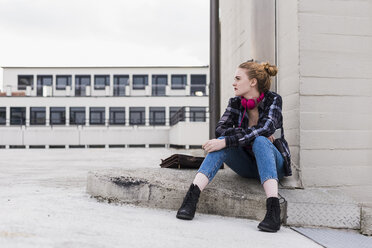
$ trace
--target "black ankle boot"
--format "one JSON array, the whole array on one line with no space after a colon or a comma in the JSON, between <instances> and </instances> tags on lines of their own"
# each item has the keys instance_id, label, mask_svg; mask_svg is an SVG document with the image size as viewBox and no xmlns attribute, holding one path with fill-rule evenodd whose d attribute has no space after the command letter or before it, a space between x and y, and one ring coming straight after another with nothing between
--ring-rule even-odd
<instances>
[{"instance_id":1,"label":"black ankle boot","mask_svg":"<svg viewBox=\"0 0 372 248\"><path fill-rule=\"evenodd\" d=\"M270 197L266 199L266 209L267 211L265 217L263 221L259 223L258 228L264 231L271 232L275 232L279 230L280 228L280 209L279 198L275 197Z\"/></svg>"},{"instance_id":2,"label":"black ankle boot","mask_svg":"<svg viewBox=\"0 0 372 248\"><path fill-rule=\"evenodd\" d=\"M177 213L176 217L180 219L192 220L195 214L196 208L197 203L201 192L198 186L192 183L190 186L188 191L185 196L182 204L180 208Z\"/></svg>"}]
</instances>

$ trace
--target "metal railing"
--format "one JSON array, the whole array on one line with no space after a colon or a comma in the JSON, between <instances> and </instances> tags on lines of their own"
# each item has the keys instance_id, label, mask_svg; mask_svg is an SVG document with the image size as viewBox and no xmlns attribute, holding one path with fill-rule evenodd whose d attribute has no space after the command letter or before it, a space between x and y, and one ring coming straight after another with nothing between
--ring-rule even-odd
<instances>
[{"instance_id":1,"label":"metal railing","mask_svg":"<svg viewBox=\"0 0 372 248\"><path fill-rule=\"evenodd\" d=\"M181 107L179 110L170 117L170 126L172 126L176 124L181 121L185 121L186 119L185 112L186 114L185 107Z\"/></svg>"}]
</instances>

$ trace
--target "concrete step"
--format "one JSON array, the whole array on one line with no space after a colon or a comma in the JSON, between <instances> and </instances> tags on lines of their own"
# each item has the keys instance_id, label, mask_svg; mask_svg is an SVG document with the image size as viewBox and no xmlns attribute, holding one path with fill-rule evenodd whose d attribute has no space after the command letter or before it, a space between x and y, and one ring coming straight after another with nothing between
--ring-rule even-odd
<instances>
[{"instance_id":1,"label":"concrete step","mask_svg":"<svg viewBox=\"0 0 372 248\"><path fill-rule=\"evenodd\" d=\"M88 173L87 192L94 197L111 202L126 203L146 207L178 210L188 189L196 174L196 170L185 170L165 168L144 168L140 169L107 169ZM281 218L284 225L299 226L319 226L337 228L361 229L361 206L352 199L336 188L326 188L290 189L279 187L279 195L285 199L281 201ZM241 177L226 166L218 172L213 180L202 192L197 207L197 212L209 214L252 219L260 221L264 218L266 211L266 195L258 179L250 179ZM365 225L369 225L370 219L366 218ZM367 208L366 217L370 216ZM371 230L366 226L364 230Z\"/></svg>"},{"instance_id":2,"label":"concrete step","mask_svg":"<svg viewBox=\"0 0 372 248\"><path fill-rule=\"evenodd\" d=\"M87 192L94 197L112 202L127 203L145 207L170 209L173 210L178 210L182 203L184 197L196 174L196 170L184 170L165 168L156 168L152 169L112 169L88 172ZM247 218L261 221L264 217L266 213L266 197L263 188L257 179L249 179L241 177L228 168L220 169L210 184L201 193L197 207L197 212L225 216ZM284 201L281 205L281 217L284 221L285 207Z\"/></svg>"}]
</instances>

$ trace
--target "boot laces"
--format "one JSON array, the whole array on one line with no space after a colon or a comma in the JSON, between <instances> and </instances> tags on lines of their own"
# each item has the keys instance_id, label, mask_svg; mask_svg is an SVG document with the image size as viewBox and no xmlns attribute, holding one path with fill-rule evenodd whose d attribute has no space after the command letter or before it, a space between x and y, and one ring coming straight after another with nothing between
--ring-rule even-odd
<instances>
[{"instance_id":1,"label":"boot laces","mask_svg":"<svg viewBox=\"0 0 372 248\"><path fill-rule=\"evenodd\" d=\"M193 191L191 190L189 190L186 195L183 202L182 207L183 207L187 206L185 205L192 206L196 205L197 201L197 196L193 197Z\"/></svg>"},{"instance_id":2,"label":"boot laces","mask_svg":"<svg viewBox=\"0 0 372 248\"><path fill-rule=\"evenodd\" d=\"M273 218L273 205L272 205L267 209L266 216L264 217L269 218Z\"/></svg>"},{"instance_id":3,"label":"boot laces","mask_svg":"<svg viewBox=\"0 0 372 248\"><path fill-rule=\"evenodd\" d=\"M277 207L281 208L279 207L281 206L276 206L272 201L267 207L267 211L265 217L266 218L274 219L273 218L273 213Z\"/></svg>"}]
</instances>

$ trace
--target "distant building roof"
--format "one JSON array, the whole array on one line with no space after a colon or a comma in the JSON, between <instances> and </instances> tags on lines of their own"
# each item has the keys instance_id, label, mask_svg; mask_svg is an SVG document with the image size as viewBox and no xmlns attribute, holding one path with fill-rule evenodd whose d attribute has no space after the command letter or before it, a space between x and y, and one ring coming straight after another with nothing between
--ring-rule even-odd
<instances>
[{"instance_id":1,"label":"distant building roof","mask_svg":"<svg viewBox=\"0 0 372 248\"><path fill-rule=\"evenodd\" d=\"M4 66L0 67L1 68L5 69L10 68L27 68L31 69L35 68L207 68L210 66L208 65L202 65L198 66L194 65L195 66L188 65L184 65L186 66Z\"/></svg>"}]
</instances>

